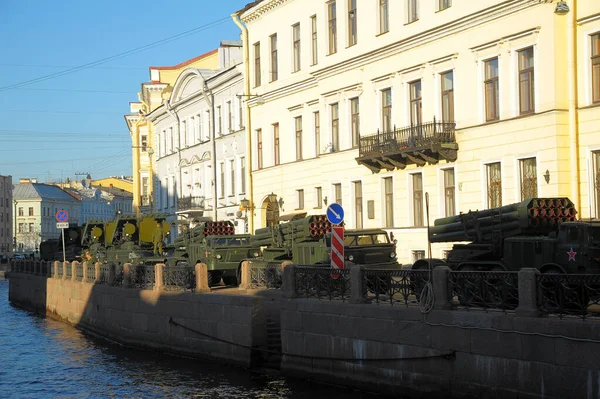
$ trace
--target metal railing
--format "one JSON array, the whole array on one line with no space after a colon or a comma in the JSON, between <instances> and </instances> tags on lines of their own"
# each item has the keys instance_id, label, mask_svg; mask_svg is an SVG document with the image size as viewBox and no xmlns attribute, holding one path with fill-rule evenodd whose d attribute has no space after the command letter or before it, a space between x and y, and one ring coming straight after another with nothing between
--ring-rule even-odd
<instances>
[{"instance_id":1,"label":"metal railing","mask_svg":"<svg viewBox=\"0 0 600 399\"><path fill-rule=\"evenodd\" d=\"M67 279L71 279L72 277L72 269L71 264L67 264L66 268L66 272L64 277ZM61 264L61 268L63 265L64 264Z\"/></svg>"},{"instance_id":2,"label":"metal railing","mask_svg":"<svg viewBox=\"0 0 600 399\"><path fill-rule=\"evenodd\" d=\"M434 117L434 122L429 122L418 125L413 125L402 128L395 128L390 131L378 132L374 134L360 137L359 142L359 157L375 156L380 154L400 152L401 151L426 147L440 143L456 143L455 128L456 124L453 122L437 122Z\"/></svg>"},{"instance_id":3,"label":"metal railing","mask_svg":"<svg viewBox=\"0 0 600 399\"><path fill-rule=\"evenodd\" d=\"M453 271L449 273L448 283L449 285L449 301L454 307L471 308L482 308L487 310L496 309L507 311L511 311L517 309L519 302L518 293L518 272L494 271L489 272L467 271Z\"/></svg>"},{"instance_id":4,"label":"metal railing","mask_svg":"<svg viewBox=\"0 0 600 399\"><path fill-rule=\"evenodd\" d=\"M186 210L193 210L197 209L200 210L205 209L205 196L190 196L188 197L184 197L178 198L177 203L177 208L179 211Z\"/></svg>"},{"instance_id":5,"label":"metal railing","mask_svg":"<svg viewBox=\"0 0 600 399\"><path fill-rule=\"evenodd\" d=\"M96 279L96 274L95 276L96 271L95 269L95 265L93 262L89 262L85 264L87 265L86 281L84 282L94 282Z\"/></svg>"},{"instance_id":6,"label":"metal railing","mask_svg":"<svg viewBox=\"0 0 600 399\"><path fill-rule=\"evenodd\" d=\"M130 286L134 288L149 289L153 289L155 282L155 265L146 265L140 264L138 265L130 265Z\"/></svg>"},{"instance_id":7,"label":"metal railing","mask_svg":"<svg viewBox=\"0 0 600 399\"><path fill-rule=\"evenodd\" d=\"M113 286L120 287L123 287L124 276L123 265L121 264L112 264L110 265L111 269L112 281L108 282Z\"/></svg>"},{"instance_id":8,"label":"metal railing","mask_svg":"<svg viewBox=\"0 0 600 399\"><path fill-rule=\"evenodd\" d=\"M363 291L365 299L370 303L374 303L378 304L382 303L411 305L418 305L421 293L427 282L430 282L430 272L426 270L410 270L388 269L368 269L363 269L362 277Z\"/></svg>"},{"instance_id":9,"label":"metal railing","mask_svg":"<svg viewBox=\"0 0 600 399\"><path fill-rule=\"evenodd\" d=\"M541 274L537 276L538 302L538 307L543 315L557 315L561 318L567 316L575 316L585 318L596 316L600 316L600 275L576 275L554 274Z\"/></svg>"},{"instance_id":10,"label":"metal railing","mask_svg":"<svg viewBox=\"0 0 600 399\"><path fill-rule=\"evenodd\" d=\"M76 268L76 274L75 279L78 281L83 281L83 264L81 263L77 263Z\"/></svg>"},{"instance_id":11,"label":"metal railing","mask_svg":"<svg viewBox=\"0 0 600 399\"><path fill-rule=\"evenodd\" d=\"M351 290L350 269L344 269L333 271L329 266L308 266L296 265L294 268L295 294L299 297L323 299L347 301L350 298Z\"/></svg>"},{"instance_id":12,"label":"metal railing","mask_svg":"<svg viewBox=\"0 0 600 399\"><path fill-rule=\"evenodd\" d=\"M250 273L250 289L280 289L282 286L282 272L281 263L269 263L264 267L254 267L253 261L249 261Z\"/></svg>"},{"instance_id":13,"label":"metal railing","mask_svg":"<svg viewBox=\"0 0 600 399\"><path fill-rule=\"evenodd\" d=\"M163 279L163 286L165 290L180 291L193 291L196 287L196 279L195 268L190 265L175 265L171 266L165 266L162 271Z\"/></svg>"}]
</instances>

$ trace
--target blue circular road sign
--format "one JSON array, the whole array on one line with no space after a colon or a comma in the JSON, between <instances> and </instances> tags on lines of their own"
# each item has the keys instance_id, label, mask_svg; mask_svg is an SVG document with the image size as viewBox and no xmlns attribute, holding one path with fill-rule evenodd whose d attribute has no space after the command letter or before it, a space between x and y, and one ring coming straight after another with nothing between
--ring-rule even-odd
<instances>
[{"instance_id":1,"label":"blue circular road sign","mask_svg":"<svg viewBox=\"0 0 600 399\"><path fill-rule=\"evenodd\" d=\"M326 214L329 221L332 224L339 225L337 224L343 223L342 222L344 218L344 211L341 205L337 204L338 203L333 203L328 206Z\"/></svg>"},{"instance_id":2,"label":"blue circular road sign","mask_svg":"<svg viewBox=\"0 0 600 399\"><path fill-rule=\"evenodd\" d=\"M59 210L56 214L56 218L57 222L67 222L68 220L68 213L64 210Z\"/></svg>"}]
</instances>

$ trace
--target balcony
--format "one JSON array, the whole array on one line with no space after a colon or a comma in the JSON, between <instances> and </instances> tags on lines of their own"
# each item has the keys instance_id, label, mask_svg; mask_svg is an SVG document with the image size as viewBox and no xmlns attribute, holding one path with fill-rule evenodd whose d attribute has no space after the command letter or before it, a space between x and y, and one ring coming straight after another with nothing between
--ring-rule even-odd
<instances>
[{"instance_id":1,"label":"balcony","mask_svg":"<svg viewBox=\"0 0 600 399\"><path fill-rule=\"evenodd\" d=\"M190 196L186 197L178 198L177 205L177 209L178 213L187 213L191 212L196 211L202 212L206 210L205 205L206 201L204 196Z\"/></svg>"},{"instance_id":2,"label":"balcony","mask_svg":"<svg viewBox=\"0 0 600 399\"><path fill-rule=\"evenodd\" d=\"M430 164L437 164L441 159L453 163L457 158L458 147L455 136L455 122L437 122L434 117L434 121L393 130L360 137L359 144L359 155L356 159L357 163L365 166L375 173L383 169L390 171L397 169L405 169L407 165L413 164L420 167Z\"/></svg>"}]
</instances>

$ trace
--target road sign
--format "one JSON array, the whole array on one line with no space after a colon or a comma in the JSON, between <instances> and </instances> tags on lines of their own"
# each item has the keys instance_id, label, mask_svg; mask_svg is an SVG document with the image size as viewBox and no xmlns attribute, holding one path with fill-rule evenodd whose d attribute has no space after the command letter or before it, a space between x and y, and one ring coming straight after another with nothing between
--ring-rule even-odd
<instances>
[{"instance_id":1,"label":"road sign","mask_svg":"<svg viewBox=\"0 0 600 399\"><path fill-rule=\"evenodd\" d=\"M57 222L68 222L68 215L67 211L63 210L59 210L56 214L56 218Z\"/></svg>"},{"instance_id":2,"label":"road sign","mask_svg":"<svg viewBox=\"0 0 600 399\"><path fill-rule=\"evenodd\" d=\"M335 273L336 270L344 269L344 227L333 227L331 234L331 264L332 272L331 276L333 279L337 279L341 276L339 273Z\"/></svg>"},{"instance_id":3,"label":"road sign","mask_svg":"<svg viewBox=\"0 0 600 399\"><path fill-rule=\"evenodd\" d=\"M326 214L328 219L331 224L337 225L341 223L343 223L342 222L344 218L344 211L341 205L337 204L338 203L333 203L328 206Z\"/></svg>"},{"instance_id":4,"label":"road sign","mask_svg":"<svg viewBox=\"0 0 600 399\"><path fill-rule=\"evenodd\" d=\"M57 221L56 226L58 229L62 229L69 228L69 223L67 222L58 222Z\"/></svg>"}]
</instances>

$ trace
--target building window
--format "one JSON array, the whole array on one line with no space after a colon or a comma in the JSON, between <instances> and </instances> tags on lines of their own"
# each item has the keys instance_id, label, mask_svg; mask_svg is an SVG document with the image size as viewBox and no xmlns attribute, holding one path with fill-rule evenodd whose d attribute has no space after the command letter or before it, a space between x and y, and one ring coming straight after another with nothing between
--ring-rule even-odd
<instances>
[{"instance_id":1,"label":"building window","mask_svg":"<svg viewBox=\"0 0 600 399\"><path fill-rule=\"evenodd\" d=\"M28 212L28 216L34 216L34 209L33 207L29 207Z\"/></svg>"},{"instance_id":2,"label":"building window","mask_svg":"<svg viewBox=\"0 0 600 399\"><path fill-rule=\"evenodd\" d=\"M180 128L183 134L181 135L180 134L180 138L182 136L183 138L183 143L182 143L184 147L188 147L187 138L187 122L185 121L181 121L181 123Z\"/></svg>"},{"instance_id":3,"label":"building window","mask_svg":"<svg viewBox=\"0 0 600 399\"><path fill-rule=\"evenodd\" d=\"M386 89L381 91L382 97L382 128L383 132L388 132L392 131L392 101L391 89Z\"/></svg>"},{"instance_id":4,"label":"building window","mask_svg":"<svg viewBox=\"0 0 600 399\"><path fill-rule=\"evenodd\" d=\"M18 226L18 233L24 233L24 223L19 223Z\"/></svg>"},{"instance_id":5,"label":"building window","mask_svg":"<svg viewBox=\"0 0 600 399\"><path fill-rule=\"evenodd\" d=\"M354 46L357 42L357 0L348 0L348 46Z\"/></svg>"},{"instance_id":6,"label":"building window","mask_svg":"<svg viewBox=\"0 0 600 399\"><path fill-rule=\"evenodd\" d=\"M537 175L536 158L534 157L520 160L521 189L521 200L537 197Z\"/></svg>"},{"instance_id":7,"label":"building window","mask_svg":"<svg viewBox=\"0 0 600 399\"><path fill-rule=\"evenodd\" d=\"M296 190L297 192L297 209L300 210L304 209L304 190L302 189Z\"/></svg>"},{"instance_id":8,"label":"building window","mask_svg":"<svg viewBox=\"0 0 600 399\"><path fill-rule=\"evenodd\" d=\"M392 177L388 177L383 179L384 183L384 195L385 207L384 205L385 213L385 227L390 228L394 226L394 214L393 210L394 206L393 197L393 182Z\"/></svg>"},{"instance_id":9,"label":"building window","mask_svg":"<svg viewBox=\"0 0 600 399\"><path fill-rule=\"evenodd\" d=\"M425 258L425 251L423 250L414 250L412 251L412 255L413 263L415 263L417 261Z\"/></svg>"},{"instance_id":10,"label":"building window","mask_svg":"<svg viewBox=\"0 0 600 399\"><path fill-rule=\"evenodd\" d=\"M293 58L294 56L293 71L296 72L301 69L301 44L300 27L300 23L293 25L292 29L293 33Z\"/></svg>"},{"instance_id":11,"label":"building window","mask_svg":"<svg viewBox=\"0 0 600 399\"><path fill-rule=\"evenodd\" d=\"M342 187L340 183L333 185L334 189L335 203L342 205Z\"/></svg>"},{"instance_id":12,"label":"building window","mask_svg":"<svg viewBox=\"0 0 600 399\"><path fill-rule=\"evenodd\" d=\"M321 143L320 134L320 112L314 112L314 126L315 146L315 154L316 156L320 155L320 141Z\"/></svg>"},{"instance_id":13,"label":"building window","mask_svg":"<svg viewBox=\"0 0 600 399\"><path fill-rule=\"evenodd\" d=\"M339 104L335 103L330 106L331 112L331 123L332 145L332 151L339 151Z\"/></svg>"},{"instance_id":14,"label":"building window","mask_svg":"<svg viewBox=\"0 0 600 399\"><path fill-rule=\"evenodd\" d=\"M410 90L410 94L411 124L417 126L422 124L422 99L421 80L419 80L409 84Z\"/></svg>"},{"instance_id":15,"label":"building window","mask_svg":"<svg viewBox=\"0 0 600 399\"><path fill-rule=\"evenodd\" d=\"M262 133L262 129L259 129L256 131L257 135L257 168L262 170L263 166L263 150Z\"/></svg>"},{"instance_id":16,"label":"building window","mask_svg":"<svg viewBox=\"0 0 600 399\"><path fill-rule=\"evenodd\" d=\"M316 204L315 208L320 209L322 208L323 199L322 196L322 188L320 187L315 187L316 200Z\"/></svg>"},{"instance_id":17,"label":"building window","mask_svg":"<svg viewBox=\"0 0 600 399\"><path fill-rule=\"evenodd\" d=\"M230 182L230 186L231 190L230 195L234 196L236 192L235 187L235 160L230 160L230 177L231 181Z\"/></svg>"},{"instance_id":18,"label":"building window","mask_svg":"<svg viewBox=\"0 0 600 399\"><path fill-rule=\"evenodd\" d=\"M495 163L488 164L486 165L487 181L487 204L488 208L494 208L502 206L502 186L501 169L501 165L500 161Z\"/></svg>"},{"instance_id":19,"label":"building window","mask_svg":"<svg viewBox=\"0 0 600 399\"><path fill-rule=\"evenodd\" d=\"M359 101L359 97L350 100L351 122L352 146L353 147L357 147L359 143L360 131L360 124Z\"/></svg>"},{"instance_id":20,"label":"building window","mask_svg":"<svg viewBox=\"0 0 600 399\"><path fill-rule=\"evenodd\" d=\"M317 19L316 15L315 15L311 17L311 47L312 61L312 65L316 65L318 62L318 47L317 24Z\"/></svg>"},{"instance_id":21,"label":"building window","mask_svg":"<svg viewBox=\"0 0 600 399\"><path fill-rule=\"evenodd\" d=\"M241 95L238 100L238 125L240 130L243 129L244 125L243 124L243 103Z\"/></svg>"},{"instance_id":22,"label":"building window","mask_svg":"<svg viewBox=\"0 0 600 399\"><path fill-rule=\"evenodd\" d=\"M261 85L261 71L260 50L260 42L254 44L254 86L257 87Z\"/></svg>"},{"instance_id":23,"label":"building window","mask_svg":"<svg viewBox=\"0 0 600 399\"><path fill-rule=\"evenodd\" d=\"M389 31L389 4L388 0L379 0L378 15L379 19L378 20L379 24L378 29L378 33L381 34L385 33Z\"/></svg>"},{"instance_id":24,"label":"building window","mask_svg":"<svg viewBox=\"0 0 600 399\"><path fill-rule=\"evenodd\" d=\"M518 52L519 74L519 87L520 109L521 114L533 113L535 109L534 80L534 50L532 46Z\"/></svg>"},{"instance_id":25,"label":"building window","mask_svg":"<svg viewBox=\"0 0 600 399\"><path fill-rule=\"evenodd\" d=\"M225 196L225 165L222 161L219 166L220 166L220 193L219 198L224 198Z\"/></svg>"},{"instance_id":26,"label":"building window","mask_svg":"<svg viewBox=\"0 0 600 399\"><path fill-rule=\"evenodd\" d=\"M600 151L592 151L593 171L593 196L595 201L596 209L596 213L595 217L600 219Z\"/></svg>"},{"instance_id":27,"label":"building window","mask_svg":"<svg viewBox=\"0 0 600 399\"><path fill-rule=\"evenodd\" d=\"M231 101L227 101L226 106L227 104L227 132L229 133L233 131L233 117L232 106Z\"/></svg>"},{"instance_id":28,"label":"building window","mask_svg":"<svg viewBox=\"0 0 600 399\"><path fill-rule=\"evenodd\" d=\"M419 19L418 0L407 0L407 22L410 23L415 21Z\"/></svg>"},{"instance_id":29,"label":"building window","mask_svg":"<svg viewBox=\"0 0 600 399\"><path fill-rule=\"evenodd\" d=\"M275 35L270 36L270 43L271 59L270 57L271 65L271 80L269 81L273 82L277 80L278 78L278 71L277 48L277 34L273 34Z\"/></svg>"},{"instance_id":30,"label":"building window","mask_svg":"<svg viewBox=\"0 0 600 399\"><path fill-rule=\"evenodd\" d=\"M359 229L363 229L363 201L362 186L362 182L358 181L353 182L354 188L355 210L355 228Z\"/></svg>"},{"instance_id":31,"label":"building window","mask_svg":"<svg viewBox=\"0 0 600 399\"><path fill-rule=\"evenodd\" d=\"M437 10L435 11L441 11L446 9L452 6L452 0L437 0L436 4L437 6Z\"/></svg>"},{"instance_id":32,"label":"building window","mask_svg":"<svg viewBox=\"0 0 600 399\"><path fill-rule=\"evenodd\" d=\"M273 131L274 153L274 165L279 165L280 163L280 149L279 128L279 124L277 123L273 125Z\"/></svg>"},{"instance_id":33,"label":"building window","mask_svg":"<svg viewBox=\"0 0 600 399\"><path fill-rule=\"evenodd\" d=\"M240 178L241 182L240 187L240 191L242 194L246 192L246 162L245 157L241 157L240 160L240 174L241 174Z\"/></svg>"},{"instance_id":34,"label":"building window","mask_svg":"<svg viewBox=\"0 0 600 399\"><path fill-rule=\"evenodd\" d=\"M424 227L423 198L423 179L421 173L412 174L413 205L413 223L414 227Z\"/></svg>"},{"instance_id":35,"label":"building window","mask_svg":"<svg viewBox=\"0 0 600 399\"><path fill-rule=\"evenodd\" d=\"M337 52L337 32L336 7L336 3L337 2L333 1L328 4L328 26L329 32L328 30L329 35L328 40L329 38L329 54L333 54Z\"/></svg>"},{"instance_id":36,"label":"building window","mask_svg":"<svg viewBox=\"0 0 600 399\"><path fill-rule=\"evenodd\" d=\"M301 116L295 118L295 122L296 152L296 160L301 160L303 159L302 152L302 117Z\"/></svg>"},{"instance_id":37,"label":"building window","mask_svg":"<svg viewBox=\"0 0 600 399\"><path fill-rule=\"evenodd\" d=\"M486 117L486 121L493 121L499 119L499 90L498 57L491 59L484 62L485 74L485 79L484 83L485 87L485 97Z\"/></svg>"},{"instance_id":38,"label":"building window","mask_svg":"<svg viewBox=\"0 0 600 399\"><path fill-rule=\"evenodd\" d=\"M146 152L147 150L147 135L141 135L141 150L142 152Z\"/></svg>"},{"instance_id":39,"label":"building window","mask_svg":"<svg viewBox=\"0 0 600 399\"><path fill-rule=\"evenodd\" d=\"M23 207L19 207L18 210L18 216L24 216L24 212Z\"/></svg>"},{"instance_id":40,"label":"building window","mask_svg":"<svg viewBox=\"0 0 600 399\"><path fill-rule=\"evenodd\" d=\"M453 71L449 71L440 75L441 79L441 94L442 114L442 118L443 122L454 122L454 104Z\"/></svg>"},{"instance_id":41,"label":"building window","mask_svg":"<svg viewBox=\"0 0 600 399\"><path fill-rule=\"evenodd\" d=\"M594 103L600 102L600 32L591 37L592 47L591 57L592 75L592 99Z\"/></svg>"},{"instance_id":42,"label":"building window","mask_svg":"<svg viewBox=\"0 0 600 399\"><path fill-rule=\"evenodd\" d=\"M169 208L170 195L171 195L170 191L169 180L167 177L165 180L165 208Z\"/></svg>"},{"instance_id":43,"label":"building window","mask_svg":"<svg viewBox=\"0 0 600 399\"><path fill-rule=\"evenodd\" d=\"M173 153L174 151L174 141L173 128L171 127L170 126L168 132L169 136L170 148L170 152Z\"/></svg>"},{"instance_id":44,"label":"building window","mask_svg":"<svg viewBox=\"0 0 600 399\"><path fill-rule=\"evenodd\" d=\"M28 226L28 232L32 233L36 231L35 230L34 223L29 223Z\"/></svg>"},{"instance_id":45,"label":"building window","mask_svg":"<svg viewBox=\"0 0 600 399\"><path fill-rule=\"evenodd\" d=\"M217 121L218 125L217 126L219 135L221 135L223 134L222 123L222 111L221 106L217 106Z\"/></svg>"},{"instance_id":46,"label":"building window","mask_svg":"<svg viewBox=\"0 0 600 399\"><path fill-rule=\"evenodd\" d=\"M454 216L456 213L455 185L455 172L453 168L443 170L444 178L444 184L445 206L445 214L448 218L448 216Z\"/></svg>"}]
</instances>

